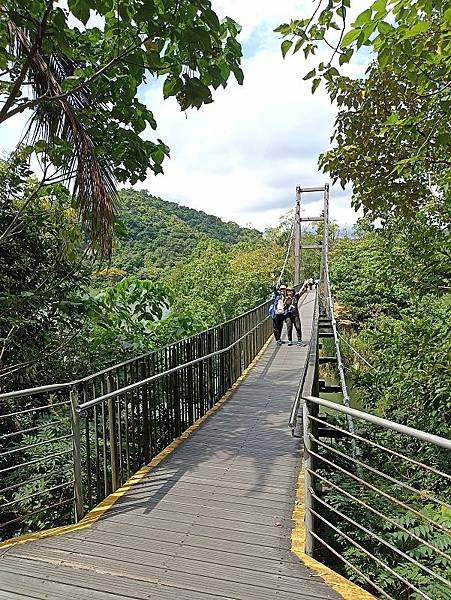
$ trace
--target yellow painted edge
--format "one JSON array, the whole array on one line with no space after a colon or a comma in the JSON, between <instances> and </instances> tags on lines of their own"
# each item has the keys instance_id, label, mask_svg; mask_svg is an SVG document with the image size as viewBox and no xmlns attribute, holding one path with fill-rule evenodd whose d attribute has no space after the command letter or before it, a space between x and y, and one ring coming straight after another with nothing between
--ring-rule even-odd
<instances>
[{"instance_id":1,"label":"yellow painted edge","mask_svg":"<svg viewBox=\"0 0 451 600\"><path fill-rule=\"evenodd\" d=\"M297 483L296 498L292 516L294 522L294 526L291 533L291 552L297 556L304 564L318 575L334 590L345 600L376 600L374 596L361 588L356 584L347 579L305 553L305 535L304 518L305 514L304 491L304 467L302 464Z\"/></svg>"},{"instance_id":2,"label":"yellow painted edge","mask_svg":"<svg viewBox=\"0 0 451 600\"><path fill-rule=\"evenodd\" d=\"M260 358L271 342L272 336L270 336L254 359L216 404L210 409L192 425L148 463L139 470L124 483L124 485L108 496L88 513L81 521L75 524L53 528L40 532L26 534L5 541L0 544L0 550L9 548L16 545L74 532L88 528L99 519L114 505L116 501L130 490L134 485L140 481L153 469L157 466L205 422L212 414L216 413L233 394Z\"/></svg>"}]
</instances>

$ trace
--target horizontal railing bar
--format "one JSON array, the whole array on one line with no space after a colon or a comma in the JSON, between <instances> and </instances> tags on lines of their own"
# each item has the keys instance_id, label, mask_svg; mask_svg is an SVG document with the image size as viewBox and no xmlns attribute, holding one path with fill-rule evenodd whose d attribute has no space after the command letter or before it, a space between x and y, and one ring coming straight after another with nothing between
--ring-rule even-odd
<instances>
[{"instance_id":1,"label":"horizontal railing bar","mask_svg":"<svg viewBox=\"0 0 451 600\"><path fill-rule=\"evenodd\" d=\"M15 448L6 452L0 453L0 457L1 457L17 453L18 452L28 450L40 446L49 444L66 439L72 438L72 434L66 434L66 435L46 440L32 444Z\"/></svg>"},{"instance_id":2,"label":"horizontal railing bar","mask_svg":"<svg viewBox=\"0 0 451 600\"><path fill-rule=\"evenodd\" d=\"M347 436L351 437L398 457L427 470L437 475L451 480L451 475L436 469L400 453L356 434L350 432L345 429L336 426L328 422L311 415L310 414L309 418L319 423L327 426L341 432Z\"/></svg>"},{"instance_id":3,"label":"horizontal railing bar","mask_svg":"<svg viewBox=\"0 0 451 600\"><path fill-rule=\"evenodd\" d=\"M13 391L0 394L0 401L5 399L36 395L41 393L68 389L79 384L88 382L92 379L115 369L166 349L206 333L220 328L225 325L233 322L269 304L270 300L266 300L255 307L241 314L234 318L191 336L184 338L173 343L163 347L130 359L121 363L112 366L81 379L75 380L69 382L53 384Z\"/></svg>"},{"instance_id":4,"label":"horizontal railing bar","mask_svg":"<svg viewBox=\"0 0 451 600\"><path fill-rule=\"evenodd\" d=\"M335 464L320 454L310 449L309 452L311 455L335 469L339 470L340 472L382 496L415 515L419 518L427 522L435 528L448 534L449 530L438 523L426 515L423 514L411 506L378 488L366 480L358 476Z\"/></svg>"},{"instance_id":5,"label":"horizontal railing bar","mask_svg":"<svg viewBox=\"0 0 451 600\"><path fill-rule=\"evenodd\" d=\"M4 494L4 493L12 490L22 486L30 484L42 479L42 474L39 475L39 476L14 484L4 488L0 489L0 494ZM61 471L53 471L45 474L46 478L57 474L61 475Z\"/></svg>"},{"instance_id":6,"label":"horizontal railing bar","mask_svg":"<svg viewBox=\"0 0 451 600\"><path fill-rule=\"evenodd\" d=\"M156 374L152 376L119 389L110 392L99 397L79 405L77 409L79 411L86 410L107 400L129 392L135 389L173 373L177 372L195 364L196 364L229 351L263 324L270 316L265 316L259 323L230 345L224 348L182 364L162 372Z\"/></svg>"},{"instance_id":7,"label":"horizontal railing bar","mask_svg":"<svg viewBox=\"0 0 451 600\"><path fill-rule=\"evenodd\" d=\"M67 454L72 453L72 449L56 453L30 461L9 467L0 470L0 473L8 472L26 466L28 466L49 460L50 459L59 457Z\"/></svg>"},{"instance_id":8,"label":"horizontal railing bar","mask_svg":"<svg viewBox=\"0 0 451 600\"><path fill-rule=\"evenodd\" d=\"M64 424L64 420L55 420L41 425L18 431L15 431L8 434L4 434L0 436L0 440L8 439L16 436L25 434L44 429L44 428L55 425L59 425L62 421Z\"/></svg>"},{"instance_id":9,"label":"horizontal railing bar","mask_svg":"<svg viewBox=\"0 0 451 600\"><path fill-rule=\"evenodd\" d=\"M308 469L307 470L310 474L336 490L341 494L356 502L377 516L385 520L398 529L406 533L418 542L428 547L447 560L451 562L451 556L445 553L422 538L421 538L402 525L401 525L386 515L386 514L379 511L355 496L351 494L314 470Z\"/></svg>"},{"instance_id":10,"label":"horizontal railing bar","mask_svg":"<svg viewBox=\"0 0 451 600\"><path fill-rule=\"evenodd\" d=\"M0 529L1 529L11 524L22 521L31 516L38 514L47 510L51 510L58 507L69 503L74 501L74 497L70 498L48 506L42 507L41 508L16 518L0 524Z\"/></svg>"},{"instance_id":11,"label":"horizontal railing bar","mask_svg":"<svg viewBox=\"0 0 451 600\"><path fill-rule=\"evenodd\" d=\"M5 419L9 417L13 417L25 414L32 412L37 412L48 409L63 405L69 405L69 400L65 401L57 402L34 408L24 409L26 410L18 411L13 413L3 414L0 415L0 419Z\"/></svg>"},{"instance_id":12,"label":"horizontal railing bar","mask_svg":"<svg viewBox=\"0 0 451 600\"><path fill-rule=\"evenodd\" d=\"M313 396L306 396L303 399L332 410L361 419L379 426L388 429L410 436L425 442L433 444L446 449L451 450L451 440L397 423L362 411L338 404Z\"/></svg>"},{"instance_id":13,"label":"horizontal railing bar","mask_svg":"<svg viewBox=\"0 0 451 600\"><path fill-rule=\"evenodd\" d=\"M318 445L351 462L370 471L378 476L415 494L422 498L430 501L451 510L451 505L424 492L385 473L359 460L349 456L333 447L323 442L310 434L310 438L315 441ZM447 530L451 535L451 529Z\"/></svg>"},{"instance_id":14,"label":"horizontal railing bar","mask_svg":"<svg viewBox=\"0 0 451 600\"><path fill-rule=\"evenodd\" d=\"M23 497L18 498L0 505L0 509L3 509L11 505L40 496L47 493L52 492L58 489L69 486L74 484L74 479L55 486L41 490L30 495Z\"/></svg>"},{"instance_id":15,"label":"horizontal railing bar","mask_svg":"<svg viewBox=\"0 0 451 600\"><path fill-rule=\"evenodd\" d=\"M367 576L362 572L354 565L346 559L326 542L318 535L312 530L311 535L317 540L325 547L345 564L356 572L368 583L375 589L389 600L395 600L390 596Z\"/></svg>"},{"instance_id":16,"label":"horizontal railing bar","mask_svg":"<svg viewBox=\"0 0 451 600\"><path fill-rule=\"evenodd\" d=\"M346 515L321 498L312 490L312 496L324 506L332 511L345 520L373 538L412 564L418 567L430 576L434 578L448 586L451 586L451 581L445 579L427 567L405 553L394 545L380 537L379 535L360 524L347 515Z\"/></svg>"},{"instance_id":17,"label":"horizontal railing bar","mask_svg":"<svg viewBox=\"0 0 451 600\"><path fill-rule=\"evenodd\" d=\"M418 588L402 576L392 569L377 557L370 552L348 535L328 521L327 519L311 508L310 511L318 518L337 533L343 537L369 557L399 580L427 600L435 600L418 589Z\"/></svg>"},{"instance_id":18,"label":"horizontal railing bar","mask_svg":"<svg viewBox=\"0 0 451 600\"><path fill-rule=\"evenodd\" d=\"M301 193L308 192L318 192L325 191L325 186L320 186L322 187L314 187L298 188ZM323 216L321 219L324 220Z\"/></svg>"},{"instance_id":19,"label":"horizontal railing bar","mask_svg":"<svg viewBox=\"0 0 451 600\"><path fill-rule=\"evenodd\" d=\"M77 382L65 382L67 383L51 384L33 388L29 388L0 394L0 401L2 400L20 397L27 396L31 396L46 392L59 391L64 389L68 389Z\"/></svg>"}]
</instances>

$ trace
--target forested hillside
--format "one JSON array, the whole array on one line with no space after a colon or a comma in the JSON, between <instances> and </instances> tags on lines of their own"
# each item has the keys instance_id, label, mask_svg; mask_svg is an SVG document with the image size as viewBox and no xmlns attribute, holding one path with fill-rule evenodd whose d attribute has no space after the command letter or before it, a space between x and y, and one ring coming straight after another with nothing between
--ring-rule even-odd
<instances>
[{"instance_id":1,"label":"forested hillside","mask_svg":"<svg viewBox=\"0 0 451 600\"><path fill-rule=\"evenodd\" d=\"M242 228L235 223L222 221L218 217L158 198L145 191L130 190L120 192L121 203L118 212L120 238L113 253L112 262L113 267L141 277L154 277L161 273L162 269L173 266L182 259L189 257L200 241L209 239L230 244L246 241L258 241L261 237L261 233L254 229Z\"/></svg>"}]
</instances>

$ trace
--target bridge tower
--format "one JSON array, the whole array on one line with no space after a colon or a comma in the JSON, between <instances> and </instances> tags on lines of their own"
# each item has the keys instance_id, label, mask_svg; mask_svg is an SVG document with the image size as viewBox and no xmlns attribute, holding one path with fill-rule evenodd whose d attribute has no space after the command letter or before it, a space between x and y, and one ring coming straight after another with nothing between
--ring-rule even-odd
<instances>
[{"instance_id":1,"label":"bridge tower","mask_svg":"<svg viewBox=\"0 0 451 600\"><path fill-rule=\"evenodd\" d=\"M308 250L321 250L327 252L328 238L329 206L329 184L325 184L324 186L320 187L303 188L299 186L296 187L296 203L294 228L294 259L295 263L294 276L294 284L299 285L304 278L305 274L303 269L302 262L303 251ZM301 217L301 209L302 195L310 192L323 192L323 197L324 207L321 215L317 216ZM308 245L302 243L302 222L323 222L323 239L321 244ZM321 260L321 269L320 280L324 281L324 275L325 261Z\"/></svg>"}]
</instances>

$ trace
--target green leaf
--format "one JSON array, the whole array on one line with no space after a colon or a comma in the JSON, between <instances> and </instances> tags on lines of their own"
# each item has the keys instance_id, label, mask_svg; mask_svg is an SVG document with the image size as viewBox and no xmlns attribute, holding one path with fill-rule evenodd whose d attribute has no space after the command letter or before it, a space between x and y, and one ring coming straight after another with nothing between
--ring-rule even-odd
<instances>
[{"instance_id":1,"label":"green leaf","mask_svg":"<svg viewBox=\"0 0 451 600\"><path fill-rule=\"evenodd\" d=\"M182 89L182 81L178 78L171 77L167 77L164 83L163 88L163 95L165 99L171 96L173 96Z\"/></svg>"},{"instance_id":2,"label":"green leaf","mask_svg":"<svg viewBox=\"0 0 451 600\"><path fill-rule=\"evenodd\" d=\"M238 67L234 66L232 66L231 69L239 85L242 85L244 81L244 75L242 69Z\"/></svg>"},{"instance_id":3,"label":"green leaf","mask_svg":"<svg viewBox=\"0 0 451 600\"><path fill-rule=\"evenodd\" d=\"M388 23L384 21L382 21L378 23L377 27L378 31L382 34L386 34L390 33L394 30L393 26Z\"/></svg>"},{"instance_id":4,"label":"green leaf","mask_svg":"<svg viewBox=\"0 0 451 600\"><path fill-rule=\"evenodd\" d=\"M422 21L418 22L412 27L408 29L403 33L402 38L403 39L408 39L416 36L421 34L425 32L429 29L430 25L431 24L427 21Z\"/></svg>"},{"instance_id":5,"label":"green leaf","mask_svg":"<svg viewBox=\"0 0 451 600\"><path fill-rule=\"evenodd\" d=\"M386 10L387 0L377 0L371 5L371 9L376 12L382 12Z\"/></svg>"},{"instance_id":6,"label":"green leaf","mask_svg":"<svg viewBox=\"0 0 451 600\"><path fill-rule=\"evenodd\" d=\"M68 5L69 9L73 15L85 25L89 19L90 15L90 8L88 4L85 0L69 0Z\"/></svg>"},{"instance_id":7,"label":"green leaf","mask_svg":"<svg viewBox=\"0 0 451 600\"><path fill-rule=\"evenodd\" d=\"M377 56L379 67L383 70L387 65L390 59L390 55L388 51L385 49L378 53L378 58Z\"/></svg>"},{"instance_id":8,"label":"green leaf","mask_svg":"<svg viewBox=\"0 0 451 600\"><path fill-rule=\"evenodd\" d=\"M315 76L316 72L316 69L313 69L307 73L303 78L303 80L306 80L310 79Z\"/></svg>"},{"instance_id":9,"label":"green leaf","mask_svg":"<svg viewBox=\"0 0 451 600\"><path fill-rule=\"evenodd\" d=\"M345 48L353 43L359 36L362 30L358 29L352 29L345 34L341 43L341 48Z\"/></svg>"},{"instance_id":10,"label":"green leaf","mask_svg":"<svg viewBox=\"0 0 451 600\"><path fill-rule=\"evenodd\" d=\"M289 40L284 40L281 45L281 49L283 58L285 58L286 55L292 46L293 42Z\"/></svg>"},{"instance_id":11,"label":"green leaf","mask_svg":"<svg viewBox=\"0 0 451 600\"><path fill-rule=\"evenodd\" d=\"M212 10L208 8L203 11L202 16L202 20L212 29L216 31L218 31L220 27L220 23L217 14Z\"/></svg>"},{"instance_id":12,"label":"green leaf","mask_svg":"<svg viewBox=\"0 0 451 600\"><path fill-rule=\"evenodd\" d=\"M353 24L353 27L357 27L362 26L370 22L371 22L372 10L373 9L369 8L364 11L364 12L360 13Z\"/></svg>"},{"instance_id":13,"label":"green leaf","mask_svg":"<svg viewBox=\"0 0 451 600\"><path fill-rule=\"evenodd\" d=\"M314 94L319 85L321 81L318 77L318 79L314 79L312 83L312 94Z\"/></svg>"}]
</instances>

